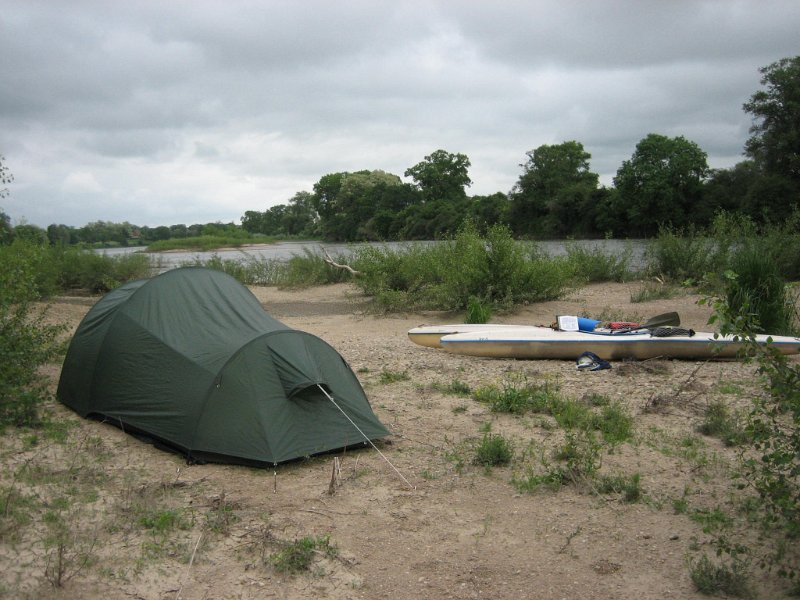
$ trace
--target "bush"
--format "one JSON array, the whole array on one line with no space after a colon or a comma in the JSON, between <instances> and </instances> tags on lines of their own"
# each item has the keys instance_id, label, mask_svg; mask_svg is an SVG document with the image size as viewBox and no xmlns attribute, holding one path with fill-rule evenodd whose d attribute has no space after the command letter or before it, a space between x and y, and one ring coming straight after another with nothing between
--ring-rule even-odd
<instances>
[{"instance_id":1,"label":"bush","mask_svg":"<svg viewBox=\"0 0 800 600\"><path fill-rule=\"evenodd\" d=\"M66 248L54 247L49 249L52 259L52 263L57 271L54 286L61 290L72 290L76 289L87 290L93 293L104 293L129 281L146 278L150 275L150 259L146 254L140 253L109 255L75 247Z\"/></svg>"},{"instance_id":2,"label":"bush","mask_svg":"<svg viewBox=\"0 0 800 600\"><path fill-rule=\"evenodd\" d=\"M16 240L9 246L0 246L0 354L3 358L0 362L0 430L7 426L30 426L38 424L40 420L39 407L48 397L46 382L38 373L38 368L53 358L59 350L57 336L64 328L45 324L45 309L37 309L33 303L42 296L38 288L42 283L38 278L42 265L47 264L47 248L22 240Z\"/></svg>"},{"instance_id":3,"label":"bush","mask_svg":"<svg viewBox=\"0 0 800 600\"><path fill-rule=\"evenodd\" d=\"M715 262L719 255L719 250L713 237L709 237L692 226L687 230L676 230L672 228L661 228L657 237L649 243L645 253L646 267L647 273L653 276L661 276L673 281L683 281L688 280L701 281L707 273L714 270Z\"/></svg>"},{"instance_id":4,"label":"bush","mask_svg":"<svg viewBox=\"0 0 800 600\"><path fill-rule=\"evenodd\" d=\"M744 243L733 255L730 266L730 270L726 275L724 289L727 304L733 313L748 313L753 315L756 321L755 325L761 330L771 334L790 335L796 331L795 297L790 292L774 258L759 243Z\"/></svg>"},{"instance_id":5,"label":"bush","mask_svg":"<svg viewBox=\"0 0 800 600\"><path fill-rule=\"evenodd\" d=\"M473 224L467 222L453 238L433 244L416 243L401 250L369 247L358 248L352 265L363 275L354 280L366 295L373 296L378 306L388 310L428 309L461 311L467 308L470 300L476 300L488 309L505 308L518 304L559 298L576 284L575 270L567 258L550 258L535 245L514 241L508 228L498 225L490 228L482 239Z\"/></svg>"},{"instance_id":6,"label":"bush","mask_svg":"<svg viewBox=\"0 0 800 600\"><path fill-rule=\"evenodd\" d=\"M608 281L623 282L631 278L633 274L630 264L632 257L632 248L629 244L621 255L607 254L599 245L589 249L572 241L566 245L567 256L578 278L587 282L603 282Z\"/></svg>"},{"instance_id":7,"label":"bush","mask_svg":"<svg viewBox=\"0 0 800 600\"><path fill-rule=\"evenodd\" d=\"M326 262L322 256L305 247L303 256L293 255L286 264L285 268L275 283L281 286L293 288L298 288L316 285L324 285L344 282L349 280L353 277L347 270L337 268ZM332 257L337 264L342 264L346 261L343 256Z\"/></svg>"},{"instance_id":8,"label":"bush","mask_svg":"<svg viewBox=\"0 0 800 600\"><path fill-rule=\"evenodd\" d=\"M800 454L800 365L770 346L758 344L754 332L756 328L752 312L739 311L728 303L728 297L710 299L715 310L712 322L719 321L721 333L737 335L743 340L747 356L752 356L758 366L758 371L767 383L766 394L755 397L747 418L745 434L741 436L742 449L740 453L741 469L739 487L749 486L759 494L755 511L766 534L764 538L772 547L761 563L762 567L776 567L779 574L795 579L800 573L800 558L797 541L800 536L800 463L797 458ZM738 549L721 538L718 542L721 551L728 551L735 559Z\"/></svg>"},{"instance_id":9,"label":"bush","mask_svg":"<svg viewBox=\"0 0 800 600\"><path fill-rule=\"evenodd\" d=\"M513 457L513 449L511 444L506 438L499 434L494 434L486 433L477 447L473 463L488 467L503 465L510 463Z\"/></svg>"},{"instance_id":10,"label":"bush","mask_svg":"<svg viewBox=\"0 0 800 600\"><path fill-rule=\"evenodd\" d=\"M705 595L721 595L745 598L752 598L753 594L749 586L746 564L739 560L733 560L730 565L713 563L705 554L690 563L690 576L697 590Z\"/></svg>"}]
</instances>

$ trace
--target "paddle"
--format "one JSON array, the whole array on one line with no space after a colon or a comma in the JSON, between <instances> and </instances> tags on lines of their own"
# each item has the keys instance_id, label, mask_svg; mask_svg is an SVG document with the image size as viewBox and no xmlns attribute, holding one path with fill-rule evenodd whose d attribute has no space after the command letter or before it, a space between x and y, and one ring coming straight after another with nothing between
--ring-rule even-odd
<instances>
[{"instance_id":1,"label":"paddle","mask_svg":"<svg viewBox=\"0 0 800 600\"><path fill-rule=\"evenodd\" d=\"M652 329L657 327L672 326L680 326L680 318L677 312L669 312L652 317L645 322L635 327L624 328L613 331L613 334L630 332L645 329Z\"/></svg>"}]
</instances>

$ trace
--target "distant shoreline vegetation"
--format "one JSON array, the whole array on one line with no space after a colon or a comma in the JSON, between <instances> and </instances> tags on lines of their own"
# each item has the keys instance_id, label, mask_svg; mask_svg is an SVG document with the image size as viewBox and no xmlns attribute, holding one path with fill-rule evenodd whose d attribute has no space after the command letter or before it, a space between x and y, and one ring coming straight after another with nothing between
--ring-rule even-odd
<instances>
[{"instance_id":1,"label":"distant shoreline vegetation","mask_svg":"<svg viewBox=\"0 0 800 600\"><path fill-rule=\"evenodd\" d=\"M279 236L270 236L245 234L232 236L205 235L185 238L176 238L154 241L146 246L145 252L162 252L178 250L186 250L209 251L227 247L234 248L257 244L273 244L286 239Z\"/></svg>"}]
</instances>

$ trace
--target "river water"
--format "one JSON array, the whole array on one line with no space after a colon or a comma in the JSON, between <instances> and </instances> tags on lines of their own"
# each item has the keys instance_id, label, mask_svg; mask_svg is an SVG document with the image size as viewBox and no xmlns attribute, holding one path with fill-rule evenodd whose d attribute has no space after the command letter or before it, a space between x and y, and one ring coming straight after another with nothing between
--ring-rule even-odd
<instances>
[{"instance_id":1,"label":"river water","mask_svg":"<svg viewBox=\"0 0 800 600\"><path fill-rule=\"evenodd\" d=\"M174 251L159 253L148 253L154 266L163 271L189 263L204 262L215 256L223 260L274 260L285 261L296 255L301 257L308 251L321 255L325 250L333 257L350 255L355 249L368 245L393 249L401 249L411 244L429 244L434 242L355 243L351 244L310 241L286 241L265 245L250 246L239 249L220 249L212 251ZM597 249L608 255L620 256L630 249L631 255L629 266L635 270L644 266L644 256L647 245L647 240L573 240L571 241L542 241L536 243L551 256L562 256L567 254L567 247L573 244L591 251ZM140 247L102 249L97 251L111 256L143 251Z\"/></svg>"}]
</instances>

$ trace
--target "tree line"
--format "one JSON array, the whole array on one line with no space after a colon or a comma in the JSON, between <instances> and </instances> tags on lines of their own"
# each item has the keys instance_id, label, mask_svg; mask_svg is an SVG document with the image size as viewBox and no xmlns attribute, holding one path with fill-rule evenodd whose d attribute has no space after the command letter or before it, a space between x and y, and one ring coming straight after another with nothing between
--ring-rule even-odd
<instances>
[{"instance_id":1,"label":"tree line","mask_svg":"<svg viewBox=\"0 0 800 600\"><path fill-rule=\"evenodd\" d=\"M754 120L743 152L745 159L729 169L709 169L706 152L690 139L651 133L638 142L630 159L622 162L610 187L599 185L599 176L590 169L591 156L577 140L542 145L528 152L519 178L509 192L468 196L470 159L464 154L438 149L404 172L410 183L395 174L377 170L329 173L321 177L310 191L299 191L289 201L263 210L248 210L241 218L241 225L217 223L147 227L98 221L79 228L53 224L45 230L32 225L11 226L9 217L0 211L0 243L18 235L33 237L52 243L113 243L123 245L202 235L231 235L242 232L282 237L320 238L332 241L435 240L455 232L467 218L481 228L499 224L507 226L519 238L615 237L620 238L652 237L663 227L707 226L720 211L744 214L756 223L780 223L797 208L800 195L800 57L784 58L761 69L761 88L742 107ZM10 182L10 175L0 159L2 183Z\"/></svg>"}]
</instances>

